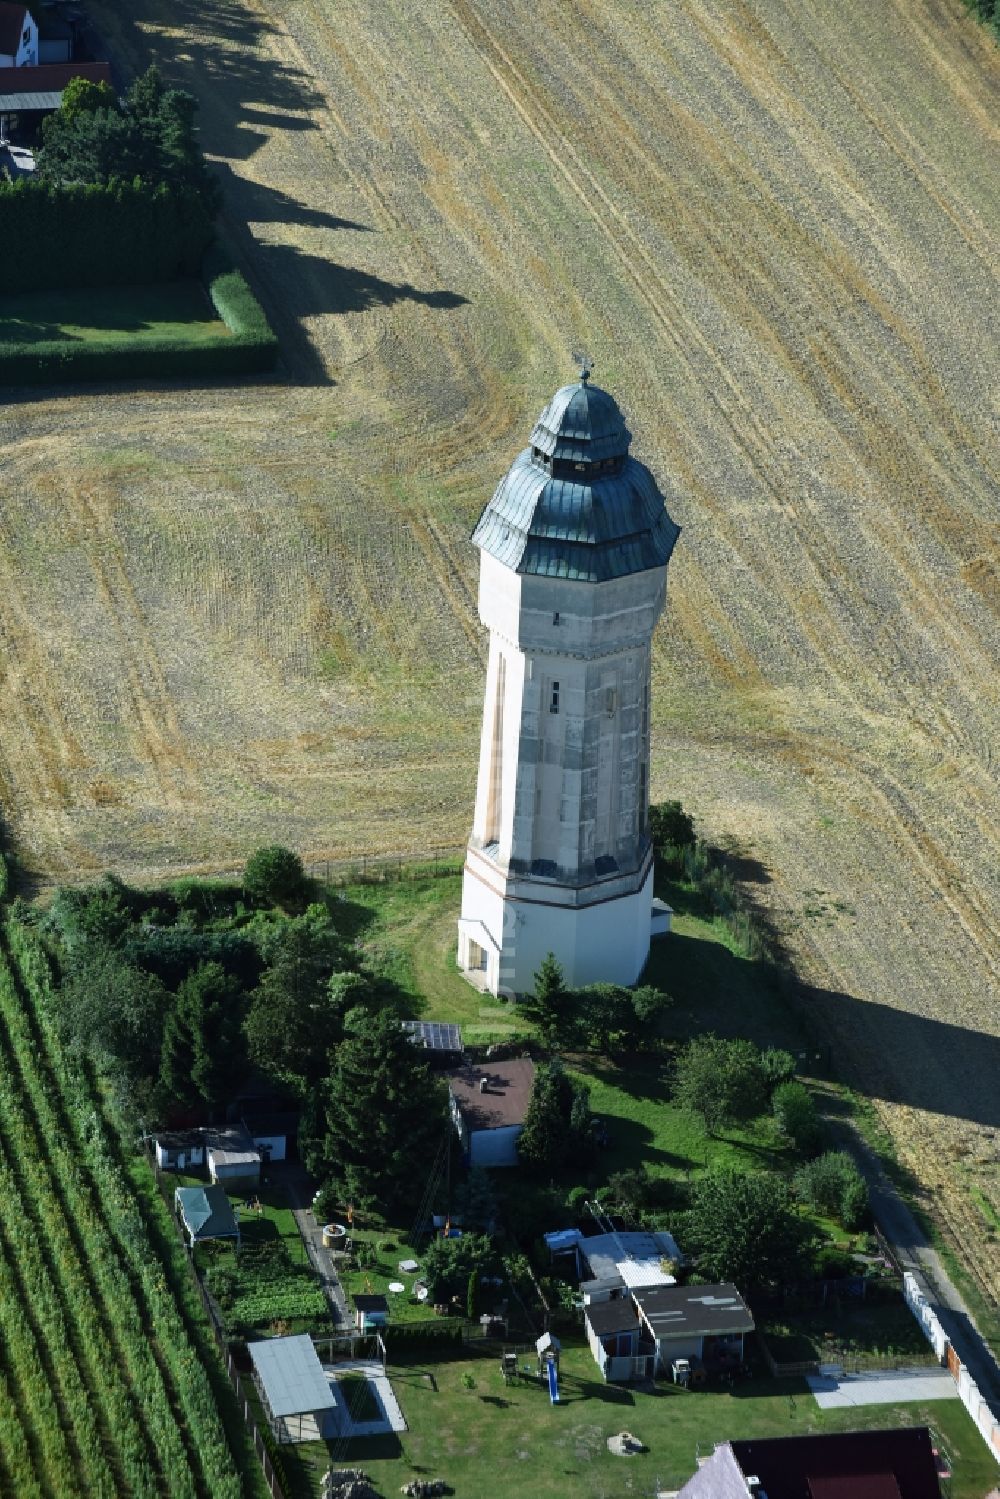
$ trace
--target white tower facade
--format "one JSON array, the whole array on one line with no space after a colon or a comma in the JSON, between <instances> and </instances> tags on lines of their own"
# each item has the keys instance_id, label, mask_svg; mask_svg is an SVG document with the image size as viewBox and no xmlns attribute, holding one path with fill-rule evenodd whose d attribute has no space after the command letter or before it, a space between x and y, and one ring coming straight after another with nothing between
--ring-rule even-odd
<instances>
[{"instance_id":1,"label":"white tower facade","mask_svg":"<svg viewBox=\"0 0 1000 1499\"><path fill-rule=\"evenodd\" d=\"M464 874L457 961L472 983L495 993L527 993L543 957L553 951L570 986L602 981L635 983L649 955L654 860L648 831L651 637L665 605L667 565L679 532L648 469L629 455L630 435L615 400L583 377L580 382L557 391L481 517L472 538L481 550L479 609L490 643L475 814Z\"/></svg>"}]
</instances>

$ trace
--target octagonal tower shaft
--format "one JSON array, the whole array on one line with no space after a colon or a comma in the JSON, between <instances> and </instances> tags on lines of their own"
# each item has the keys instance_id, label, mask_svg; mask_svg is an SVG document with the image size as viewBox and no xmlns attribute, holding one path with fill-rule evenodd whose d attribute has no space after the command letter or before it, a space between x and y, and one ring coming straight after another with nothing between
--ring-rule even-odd
<instances>
[{"instance_id":1,"label":"octagonal tower shaft","mask_svg":"<svg viewBox=\"0 0 1000 1499\"><path fill-rule=\"evenodd\" d=\"M635 982L649 954L653 858L648 832L651 637L665 603L667 561L678 534L649 471L628 456L629 435L614 400L585 381L557 392L535 427L531 447L516 459L480 519L473 538L482 548L479 609L490 643L475 814L465 870L458 963L474 983L494 992L526 992L545 954L554 952L570 985L596 981Z\"/></svg>"}]
</instances>

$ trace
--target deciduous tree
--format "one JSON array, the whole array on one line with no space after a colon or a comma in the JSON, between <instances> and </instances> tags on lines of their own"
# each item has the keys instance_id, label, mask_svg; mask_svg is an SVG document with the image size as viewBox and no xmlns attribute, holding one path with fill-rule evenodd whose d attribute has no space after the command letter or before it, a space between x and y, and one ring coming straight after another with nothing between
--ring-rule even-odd
<instances>
[{"instance_id":1,"label":"deciduous tree","mask_svg":"<svg viewBox=\"0 0 1000 1499\"><path fill-rule=\"evenodd\" d=\"M246 1021L246 1033L250 1056L260 1065L303 1090L316 1083L329 1068L329 1052L342 1035L344 986L331 987L331 969L342 956L342 944L325 910L319 906L309 906L305 914L267 930L261 944L268 964L252 997Z\"/></svg>"},{"instance_id":2,"label":"deciduous tree","mask_svg":"<svg viewBox=\"0 0 1000 1499\"><path fill-rule=\"evenodd\" d=\"M688 1043L678 1058L673 1093L675 1102L700 1116L710 1134L735 1121L752 1118L766 1106L767 1097L759 1050L751 1041L741 1039L727 1040L710 1034L697 1037Z\"/></svg>"},{"instance_id":3,"label":"deciduous tree","mask_svg":"<svg viewBox=\"0 0 1000 1499\"><path fill-rule=\"evenodd\" d=\"M250 858L245 866L243 880L245 889L256 900L267 903L284 904L298 901L303 895L306 884L305 871L300 857L292 851L279 845L260 847Z\"/></svg>"},{"instance_id":4,"label":"deciduous tree","mask_svg":"<svg viewBox=\"0 0 1000 1499\"><path fill-rule=\"evenodd\" d=\"M772 1097L772 1110L780 1128L798 1150L809 1154L817 1149L821 1138L822 1128L814 1100L807 1087L799 1081L787 1081L779 1085L774 1091Z\"/></svg>"},{"instance_id":5,"label":"deciduous tree","mask_svg":"<svg viewBox=\"0 0 1000 1499\"><path fill-rule=\"evenodd\" d=\"M795 1173L795 1189L800 1198L824 1213L838 1218L845 1228L852 1230L862 1226L868 1210L868 1191L865 1181L851 1156L843 1150L825 1153L802 1167Z\"/></svg>"},{"instance_id":6,"label":"deciduous tree","mask_svg":"<svg viewBox=\"0 0 1000 1499\"><path fill-rule=\"evenodd\" d=\"M792 1203L784 1180L774 1173L747 1173L717 1168L693 1183L690 1208L678 1224L678 1234L686 1254L693 1258L699 1275L714 1281L731 1281L742 1289L793 1280L807 1271L816 1237L811 1225L799 1215Z\"/></svg>"}]
</instances>

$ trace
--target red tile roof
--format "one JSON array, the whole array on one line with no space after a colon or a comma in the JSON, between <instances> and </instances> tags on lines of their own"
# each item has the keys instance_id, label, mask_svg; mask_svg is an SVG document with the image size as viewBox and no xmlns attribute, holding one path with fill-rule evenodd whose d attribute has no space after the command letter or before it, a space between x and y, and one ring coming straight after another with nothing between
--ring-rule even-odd
<instances>
[{"instance_id":1,"label":"red tile roof","mask_svg":"<svg viewBox=\"0 0 1000 1499\"><path fill-rule=\"evenodd\" d=\"M898 1499L940 1499L941 1493L928 1429L924 1427L779 1438L736 1440L728 1444L744 1476L757 1476L769 1499Z\"/></svg>"},{"instance_id":2,"label":"red tile roof","mask_svg":"<svg viewBox=\"0 0 1000 1499\"><path fill-rule=\"evenodd\" d=\"M10 95L21 93L60 93L73 78L82 77L92 82L112 84L110 65L106 62L80 62L32 66L0 68L0 95ZM0 51L5 49L0 41Z\"/></svg>"},{"instance_id":3,"label":"red tile roof","mask_svg":"<svg viewBox=\"0 0 1000 1499\"><path fill-rule=\"evenodd\" d=\"M0 53L16 56L19 49L28 13L25 6L11 3L0 3Z\"/></svg>"}]
</instances>

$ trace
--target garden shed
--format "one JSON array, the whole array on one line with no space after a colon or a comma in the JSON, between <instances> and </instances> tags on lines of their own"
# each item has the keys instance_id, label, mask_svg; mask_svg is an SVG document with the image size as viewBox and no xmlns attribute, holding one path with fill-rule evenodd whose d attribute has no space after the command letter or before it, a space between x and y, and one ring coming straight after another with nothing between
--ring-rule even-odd
<instances>
[{"instance_id":1,"label":"garden shed","mask_svg":"<svg viewBox=\"0 0 1000 1499\"><path fill-rule=\"evenodd\" d=\"M212 1182L223 1184L231 1190L244 1192L258 1187L260 1183L261 1155L248 1131L242 1127L209 1132L206 1136L206 1162Z\"/></svg>"},{"instance_id":2,"label":"garden shed","mask_svg":"<svg viewBox=\"0 0 1000 1499\"><path fill-rule=\"evenodd\" d=\"M293 1113L277 1113L249 1115L244 1117L243 1123L254 1147L261 1157L262 1162L281 1162L287 1159L293 1150L298 1126L298 1115Z\"/></svg>"},{"instance_id":3,"label":"garden shed","mask_svg":"<svg viewBox=\"0 0 1000 1499\"><path fill-rule=\"evenodd\" d=\"M156 1164L160 1170L177 1171L190 1171L192 1167L203 1167L205 1158L204 1130L190 1130L165 1132L155 1136L153 1141Z\"/></svg>"},{"instance_id":4,"label":"garden shed","mask_svg":"<svg viewBox=\"0 0 1000 1499\"><path fill-rule=\"evenodd\" d=\"M452 1119L461 1141L468 1165L487 1167L513 1166L518 1164L517 1142L522 1130L533 1087L535 1068L530 1058L515 1058L478 1065L467 1065L448 1074Z\"/></svg>"},{"instance_id":5,"label":"garden shed","mask_svg":"<svg viewBox=\"0 0 1000 1499\"><path fill-rule=\"evenodd\" d=\"M736 1288L730 1284L681 1286L660 1284L647 1287L611 1291L610 1296L588 1301L584 1309L584 1325L592 1353L606 1380L624 1381L654 1377L656 1372L668 1371L672 1362L679 1358L710 1364L742 1362L744 1335L754 1329L753 1317Z\"/></svg>"},{"instance_id":6,"label":"garden shed","mask_svg":"<svg viewBox=\"0 0 1000 1499\"><path fill-rule=\"evenodd\" d=\"M667 1370L674 1359L685 1358L708 1362L742 1362L744 1335L754 1329L753 1317L736 1287L730 1284L713 1285L659 1286L633 1290L632 1297L641 1322L656 1345L658 1367Z\"/></svg>"},{"instance_id":7,"label":"garden shed","mask_svg":"<svg viewBox=\"0 0 1000 1499\"><path fill-rule=\"evenodd\" d=\"M366 1333L385 1327L388 1321L388 1301L384 1295L372 1294L358 1294L353 1297L356 1325L359 1332Z\"/></svg>"},{"instance_id":8,"label":"garden shed","mask_svg":"<svg viewBox=\"0 0 1000 1499\"><path fill-rule=\"evenodd\" d=\"M250 1343L247 1347L253 1366L253 1378L272 1432L279 1443L310 1441L336 1435L339 1429L338 1400L331 1381L324 1370L311 1339L305 1334Z\"/></svg>"},{"instance_id":9,"label":"garden shed","mask_svg":"<svg viewBox=\"0 0 1000 1499\"><path fill-rule=\"evenodd\" d=\"M238 1246L240 1239L239 1225L225 1191L221 1186L190 1186L175 1189L175 1209L189 1238L190 1246L212 1239L233 1239Z\"/></svg>"}]
</instances>

